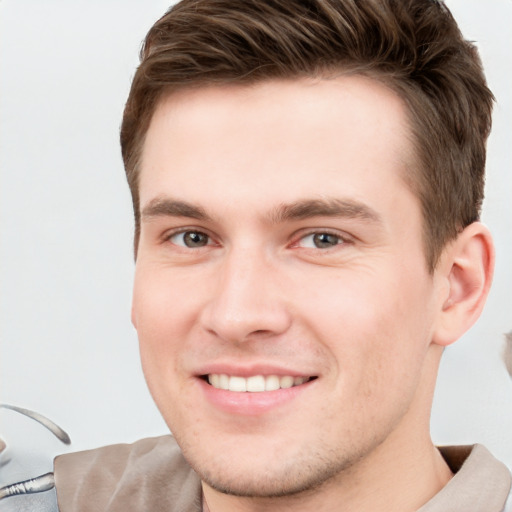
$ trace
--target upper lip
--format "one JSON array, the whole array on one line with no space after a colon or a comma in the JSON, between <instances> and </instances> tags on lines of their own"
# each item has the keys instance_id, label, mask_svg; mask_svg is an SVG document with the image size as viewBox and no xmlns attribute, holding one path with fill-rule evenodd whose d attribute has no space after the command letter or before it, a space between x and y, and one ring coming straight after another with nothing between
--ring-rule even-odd
<instances>
[{"instance_id":1,"label":"upper lip","mask_svg":"<svg viewBox=\"0 0 512 512\"><path fill-rule=\"evenodd\" d=\"M269 376L270 375L300 377L312 377L318 375L307 371L303 371L298 369L286 368L280 365L270 364L256 364L244 365L236 364L213 363L202 366L194 373L199 376L215 374L225 374L230 376L249 377L257 375Z\"/></svg>"}]
</instances>

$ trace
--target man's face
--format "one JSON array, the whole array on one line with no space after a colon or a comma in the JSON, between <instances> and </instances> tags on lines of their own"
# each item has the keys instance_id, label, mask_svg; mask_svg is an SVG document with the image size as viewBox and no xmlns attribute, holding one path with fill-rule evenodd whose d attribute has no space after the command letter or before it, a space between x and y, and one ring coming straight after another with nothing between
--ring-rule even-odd
<instances>
[{"instance_id":1,"label":"man's face","mask_svg":"<svg viewBox=\"0 0 512 512\"><path fill-rule=\"evenodd\" d=\"M436 277L428 274L422 242L422 223L419 202L402 180L413 160L404 107L399 99L381 84L359 77L343 77L330 80L274 81L251 86L210 87L177 93L166 98L157 108L145 141L140 180L142 222L134 288L133 321L139 336L143 369L154 399L192 466L209 485L231 493L259 496L290 493L309 488L368 461L377 451L398 449L417 437L419 429L427 429L431 371L429 354L440 298Z\"/></svg>"}]
</instances>

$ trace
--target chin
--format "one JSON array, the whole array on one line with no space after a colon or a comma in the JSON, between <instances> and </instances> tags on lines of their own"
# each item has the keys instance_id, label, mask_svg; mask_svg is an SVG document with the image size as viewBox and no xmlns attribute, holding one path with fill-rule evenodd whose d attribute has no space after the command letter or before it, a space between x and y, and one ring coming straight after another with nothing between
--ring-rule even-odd
<instances>
[{"instance_id":1,"label":"chin","mask_svg":"<svg viewBox=\"0 0 512 512\"><path fill-rule=\"evenodd\" d=\"M278 498L288 496L301 495L316 490L328 482L340 476L346 468L351 466L351 461L341 460L339 456L330 460L319 454L303 453L284 458L278 455L274 455L264 462L261 458L250 459L224 453L216 458L212 453L208 461L202 456L200 461L194 454L185 453L185 457L204 483L218 492L229 495L250 498Z\"/></svg>"}]
</instances>

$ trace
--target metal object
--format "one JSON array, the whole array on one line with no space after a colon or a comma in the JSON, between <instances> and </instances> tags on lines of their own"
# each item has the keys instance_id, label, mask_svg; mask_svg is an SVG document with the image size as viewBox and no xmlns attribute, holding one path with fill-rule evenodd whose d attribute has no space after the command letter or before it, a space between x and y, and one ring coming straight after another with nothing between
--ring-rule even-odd
<instances>
[{"instance_id":1,"label":"metal object","mask_svg":"<svg viewBox=\"0 0 512 512\"><path fill-rule=\"evenodd\" d=\"M0 488L0 500L12 496L37 493L47 491L53 489L55 484L54 474L50 472L35 478L16 483Z\"/></svg>"},{"instance_id":2,"label":"metal object","mask_svg":"<svg viewBox=\"0 0 512 512\"><path fill-rule=\"evenodd\" d=\"M21 482L17 482L0 488L0 500L13 496L31 494L47 491L53 489L55 485L54 474L50 472L32 479L25 480ZM6 404L0 404L0 408L8 409L28 417L36 421L42 425L55 435L60 441L67 445L71 443L70 437L62 428L46 417L34 411ZM6 444L0 437L0 453L5 449Z\"/></svg>"},{"instance_id":3,"label":"metal object","mask_svg":"<svg viewBox=\"0 0 512 512\"><path fill-rule=\"evenodd\" d=\"M0 404L0 408L12 410L28 417L36 421L42 425L55 435L60 441L67 445L69 445L71 442L69 435L60 427L48 418L39 413L28 409L22 408L16 406L5 404Z\"/></svg>"}]
</instances>

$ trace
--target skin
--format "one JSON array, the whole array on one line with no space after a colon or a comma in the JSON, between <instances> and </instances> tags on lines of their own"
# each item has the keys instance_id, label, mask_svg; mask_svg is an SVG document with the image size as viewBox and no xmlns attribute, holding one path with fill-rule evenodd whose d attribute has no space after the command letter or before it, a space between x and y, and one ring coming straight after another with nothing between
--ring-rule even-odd
<instances>
[{"instance_id":1,"label":"skin","mask_svg":"<svg viewBox=\"0 0 512 512\"><path fill-rule=\"evenodd\" d=\"M204 495L211 512L271 510L335 510L343 503L345 511L413 511L430 499L452 476L429 437L429 414L437 369L443 346L455 340L479 314L493 263L485 228L473 227L445 250L434 274L428 272L423 248L421 206L402 178L415 163L408 133L407 113L400 99L381 84L358 76L323 80L270 81L252 86L222 86L182 91L166 97L156 109L145 142L140 175L141 234L136 266L132 319L138 332L144 373L155 401L186 456L203 481ZM247 393L216 392L200 375L225 372L235 375L280 374L315 378L293 390L264 393L251 402ZM479 268L480 282L466 271Z\"/></svg>"}]
</instances>

